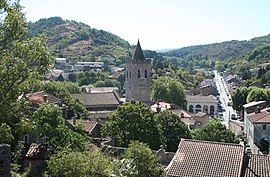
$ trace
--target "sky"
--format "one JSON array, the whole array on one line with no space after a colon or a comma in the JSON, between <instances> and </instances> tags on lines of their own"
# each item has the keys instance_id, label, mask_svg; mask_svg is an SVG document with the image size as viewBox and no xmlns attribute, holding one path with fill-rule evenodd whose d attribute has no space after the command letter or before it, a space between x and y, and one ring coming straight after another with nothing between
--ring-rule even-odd
<instances>
[{"instance_id":1,"label":"sky","mask_svg":"<svg viewBox=\"0 0 270 177\"><path fill-rule=\"evenodd\" d=\"M256 37L270 34L270 0L20 0L21 4L24 8L27 20L34 22L41 18L46 18L55 16L59 16L65 19L86 23L93 28L105 30L117 35L126 40L131 44L136 44L139 37L143 49L148 49L155 50L162 49L177 48L194 45L213 43L231 40L247 40Z\"/></svg>"}]
</instances>

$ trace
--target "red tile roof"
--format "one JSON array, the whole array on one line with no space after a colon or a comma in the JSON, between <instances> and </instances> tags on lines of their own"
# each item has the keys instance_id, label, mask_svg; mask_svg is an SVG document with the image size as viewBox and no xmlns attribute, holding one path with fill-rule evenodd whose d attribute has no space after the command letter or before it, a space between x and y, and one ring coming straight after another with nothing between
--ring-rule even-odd
<instances>
[{"instance_id":1,"label":"red tile roof","mask_svg":"<svg viewBox=\"0 0 270 177\"><path fill-rule=\"evenodd\" d=\"M89 120L76 120L79 122L81 121L83 128L84 131L89 132L91 133L93 129L98 123L97 121ZM74 123L73 119L69 119L71 120L67 120L67 121L70 125L74 126Z\"/></svg>"},{"instance_id":2,"label":"red tile roof","mask_svg":"<svg viewBox=\"0 0 270 177\"><path fill-rule=\"evenodd\" d=\"M247 163L244 173L244 177L270 177L270 157L266 155L262 155L248 154L247 157L246 165Z\"/></svg>"},{"instance_id":3,"label":"red tile roof","mask_svg":"<svg viewBox=\"0 0 270 177\"><path fill-rule=\"evenodd\" d=\"M267 109L264 109L257 113L252 113L247 115L248 118L251 122L256 123L264 123L269 124L270 122L270 110L269 108L265 108Z\"/></svg>"},{"instance_id":4,"label":"red tile roof","mask_svg":"<svg viewBox=\"0 0 270 177\"><path fill-rule=\"evenodd\" d=\"M39 92L38 92L26 94L26 99L28 99L30 101L35 102L39 104L45 103L44 96L47 95L47 103L60 103L61 101L60 99L52 95L45 93L47 92L41 91Z\"/></svg>"},{"instance_id":5,"label":"red tile roof","mask_svg":"<svg viewBox=\"0 0 270 177\"><path fill-rule=\"evenodd\" d=\"M179 148L176 153L173 159L167 168L167 176L180 177L240 177L241 173L243 157L244 157L244 150L243 146L236 144L213 142L193 140L182 139L179 145Z\"/></svg>"}]
</instances>

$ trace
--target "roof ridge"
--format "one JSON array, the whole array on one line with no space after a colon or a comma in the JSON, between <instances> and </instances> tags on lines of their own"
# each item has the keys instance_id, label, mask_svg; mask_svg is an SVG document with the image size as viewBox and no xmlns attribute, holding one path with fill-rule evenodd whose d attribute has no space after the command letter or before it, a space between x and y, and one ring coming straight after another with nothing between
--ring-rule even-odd
<instances>
[{"instance_id":1,"label":"roof ridge","mask_svg":"<svg viewBox=\"0 0 270 177\"><path fill-rule=\"evenodd\" d=\"M186 139L182 138L179 144L180 146L181 141L185 141L198 142L206 143L215 144L232 145L235 146L244 147L242 145L233 143L226 143L222 142L210 141L201 140L191 139Z\"/></svg>"}]
</instances>

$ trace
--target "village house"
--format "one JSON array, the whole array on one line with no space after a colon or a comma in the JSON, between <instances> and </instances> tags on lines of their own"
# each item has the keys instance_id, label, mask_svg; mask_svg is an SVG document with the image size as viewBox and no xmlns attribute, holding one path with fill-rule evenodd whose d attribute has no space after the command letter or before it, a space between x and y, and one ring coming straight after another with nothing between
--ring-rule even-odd
<instances>
[{"instance_id":1,"label":"village house","mask_svg":"<svg viewBox=\"0 0 270 177\"><path fill-rule=\"evenodd\" d=\"M270 132L270 108L266 108L265 101L260 101L256 102L252 102L244 105L244 131L247 137L248 143L250 146L252 152L257 154L264 153L268 154L269 152Z\"/></svg>"},{"instance_id":2,"label":"village house","mask_svg":"<svg viewBox=\"0 0 270 177\"><path fill-rule=\"evenodd\" d=\"M91 136L93 138L101 138L101 129L102 125L97 118L97 120L82 120L70 119L66 121L66 125L73 130L75 130L75 126L77 125L81 125L83 130L84 130L84 132Z\"/></svg>"},{"instance_id":3,"label":"village house","mask_svg":"<svg viewBox=\"0 0 270 177\"><path fill-rule=\"evenodd\" d=\"M187 109L190 113L195 114L199 112L203 112L208 113L206 114L213 116L211 115L216 115L217 113L218 102L216 97L212 95L207 96L195 95L186 95L187 105Z\"/></svg>"},{"instance_id":4,"label":"village house","mask_svg":"<svg viewBox=\"0 0 270 177\"><path fill-rule=\"evenodd\" d=\"M216 85L213 79L204 79L200 84L199 89L201 97L202 96L207 96L212 95L216 96L217 94L217 90Z\"/></svg>"},{"instance_id":5,"label":"village house","mask_svg":"<svg viewBox=\"0 0 270 177\"><path fill-rule=\"evenodd\" d=\"M76 64L72 66L72 70L73 72L88 71L92 70L99 71L103 70L104 68L104 62L77 62Z\"/></svg>"},{"instance_id":6,"label":"village house","mask_svg":"<svg viewBox=\"0 0 270 177\"><path fill-rule=\"evenodd\" d=\"M104 89L105 90L103 93L102 89L98 89L100 90L98 91L93 90L87 93L73 94L71 95L74 97L78 99L79 99L89 112L89 118L96 119L100 119L100 122L103 123L107 120L107 118L113 111L117 109L118 106L122 103L120 99L119 95L117 91L112 89L111 91Z\"/></svg>"},{"instance_id":7,"label":"village house","mask_svg":"<svg viewBox=\"0 0 270 177\"><path fill-rule=\"evenodd\" d=\"M164 111L168 111L173 113L179 116L179 119L189 127L189 129L192 129L199 128L207 124L209 120L209 116L205 113L203 112L199 112L195 114L193 114L187 111L181 109L174 105L164 102L159 102L157 103L156 103L151 106L151 110L156 113L158 113Z\"/></svg>"},{"instance_id":8,"label":"village house","mask_svg":"<svg viewBox=\"0 0 270 177\"><path fill-rule=\"evenodd\" d=\"M196 140L182 139L179 144L178 149L176 153L170 163L166 169L166 176L171 177L235 177L269 177L270 171L270 160L269 156L264 155L260 155L250 154L246 153L243 145L237 144L204 141Z\"/></svg>"},{"instance_id":9,"label":"village house","mask_svg":"<svg viewBox=\"0 0 270 177\"><path fill-rule=\"evenodd\" d=\"M68 63L66 58L55 58L55 63L54 67L57 69L65 69L67 65L67 63Z\"/></svg>"}]
</instances>

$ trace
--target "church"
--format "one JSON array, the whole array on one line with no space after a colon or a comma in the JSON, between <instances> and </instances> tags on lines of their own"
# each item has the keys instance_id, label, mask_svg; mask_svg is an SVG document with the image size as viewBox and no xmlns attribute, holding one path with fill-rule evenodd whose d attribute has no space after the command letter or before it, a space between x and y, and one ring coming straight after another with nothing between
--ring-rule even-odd
<instances>
[{"instance_id":1,"label":"church","mask_svg":"<svg viewBox=\"0 0 270 177\"><path fill-rule=\"evenodd\" d=\"M131 100L136 100L144 103L149 106L151 105L151 101L150 97L151 91L151 61L150 59L146 59L141 48L141 46L139 41L139 39L134 53L132 58L126 61L125 66L125 90L126 102L128 102Z\"/></svg>"}]
</instances>

